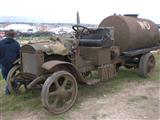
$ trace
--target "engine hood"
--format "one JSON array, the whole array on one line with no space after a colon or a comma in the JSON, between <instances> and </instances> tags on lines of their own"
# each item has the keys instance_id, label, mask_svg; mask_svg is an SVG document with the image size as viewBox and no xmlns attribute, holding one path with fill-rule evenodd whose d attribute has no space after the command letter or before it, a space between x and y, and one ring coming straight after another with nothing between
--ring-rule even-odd
<instances>
[{"instance_id":1,"label":"engine hood","mask_svg":"<svg viewBox=\"0 0 160 120\"><path fill-rule=\"evenodd\" d=\"M46 53L48 55L56 54L65 56L65 55L69 54L69 50L63 45L65 44L63 44L59 41L41 41L43 42L30 43L22 46L21 49L22 52L33 52L40 51Z\"/></svg>"}]
</instances>

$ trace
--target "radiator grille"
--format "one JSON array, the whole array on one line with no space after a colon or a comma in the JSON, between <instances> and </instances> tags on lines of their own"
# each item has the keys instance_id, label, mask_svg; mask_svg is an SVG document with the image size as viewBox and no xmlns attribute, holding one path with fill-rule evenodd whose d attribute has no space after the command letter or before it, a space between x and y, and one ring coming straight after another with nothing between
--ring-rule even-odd
<instances>
[{"instance_id":1,"label":"radiator grille","mask_svg":"<svg viewBox=\"0 0 160 120\"><path fill-rule=\"evenodd\" d=\"M32 74L37 75L41 74L42 69L41 68L42 63L43 65L44 59L42 54L38 54L34 53L36 54L32 53L22 53L22 67L23 65L22 69L23 67L23 72L27 73L31 73Z\"/></svg>"}]
</instances>

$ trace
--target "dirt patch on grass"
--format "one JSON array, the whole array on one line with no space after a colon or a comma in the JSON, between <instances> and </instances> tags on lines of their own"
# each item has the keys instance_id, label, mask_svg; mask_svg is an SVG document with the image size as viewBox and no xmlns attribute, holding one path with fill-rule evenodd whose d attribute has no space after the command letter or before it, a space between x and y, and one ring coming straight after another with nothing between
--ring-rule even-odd
<instances>
[{"instance_id":1,"label":"dirt patch on grass","mask_svg":"<svg viewBox=\"0 0 160 120\"><path fill-rule=\"evenodd\" d=\"M72 120L118 120L131 120L135 119L144 120L142 119L149 120L156 120L160 119L159 108L160 101L159 96L159 83L148 82L144 84L138 84L138 83L130 85L129 86L118 93L113 94L109 96L104 95L104 97L98 98L90 98L81 103L79 111L75 111L69 112L69 119Z\"/></svg>"}]
</instances>

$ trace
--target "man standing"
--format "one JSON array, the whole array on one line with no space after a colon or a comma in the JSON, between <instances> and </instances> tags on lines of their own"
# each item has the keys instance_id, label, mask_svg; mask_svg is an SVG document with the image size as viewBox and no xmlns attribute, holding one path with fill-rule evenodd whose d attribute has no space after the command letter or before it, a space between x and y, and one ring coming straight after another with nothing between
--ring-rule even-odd
<instances>
[{"instance_id":1,"label":"man standing","mask_svg":"<svg viewBox=\"0 0 160 120\"><path fill-rule=\"evenodd\" d=\"M4 39L0 41L0 63L2 68L1 69L3 70L1 70L3 78L6 80L7 80L7 77L8 73L13 66L13 62L18 58L19 58L20 51L20 47L19 43L15 40L14 41L14 36L15 38L16 34L14 30L10 30L5 33L6 38L4 38ZM5 91L6 95L9 95L10 93L8 89L8 85L6 85L6 89Z\"/></svg>"}]
</instances>

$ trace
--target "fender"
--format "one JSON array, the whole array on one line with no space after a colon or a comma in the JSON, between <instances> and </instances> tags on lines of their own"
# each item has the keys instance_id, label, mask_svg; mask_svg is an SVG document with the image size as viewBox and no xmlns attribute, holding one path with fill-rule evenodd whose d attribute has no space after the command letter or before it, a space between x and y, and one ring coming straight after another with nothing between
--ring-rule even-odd
<instances>
[{"instance_id":1,"label":"fender","mask_svg":"<svg viewBox=\"0 0 160 120\"><path fill-rule=\"evenodd\" d=\"M76 79L77 80L81 82L85 82L85 80L81 74L75 66L71 63L63 61L53 60L52 61L44 62L46 63L42 64L42 68L48 71L52 71L53 69L59 67L57 66L62 66L62 65L68 68L70 73L74 75Z\"/></svg>"}]
</instances>

